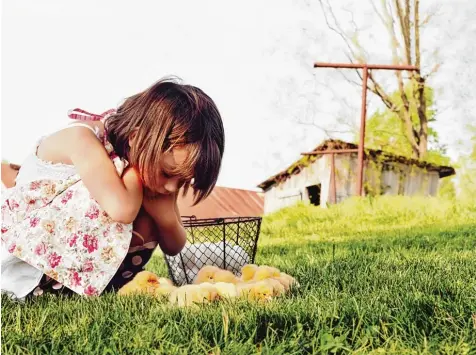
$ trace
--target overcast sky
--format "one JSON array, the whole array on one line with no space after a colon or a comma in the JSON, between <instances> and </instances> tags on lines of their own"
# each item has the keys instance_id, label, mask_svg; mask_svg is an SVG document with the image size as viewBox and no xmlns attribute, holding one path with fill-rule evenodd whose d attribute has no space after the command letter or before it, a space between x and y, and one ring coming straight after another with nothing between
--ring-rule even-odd
<instances>
[{"instance_id":1,"label":"overcast sky","mask_svg":"<svg viewBox=\"0 0 476 355\"><path fill-rule=\"evenodd\" d=\"M1 158L20 163L31 150L37 137L67 124L67 109L78 107L98 113L115 106L124 98L146 88L161 77L172 74L181 77L186 82L201 88L215 100L223 117L226 134L225 158L218 185L250 189L299 158L300 152L310 150L325 138L324 132L316 126L296 123L302 121L341 131L342 126L334 127L337 118L356 124L360 114L360 89L350 84L336 71L311 68L314 61L348 61L344 54L345 44L326 26L318 0L297 1L285 0L201 1L43 0L3 0L2 5L1 104L2 126ZM429 82L435 87L439 113L436 128L441 136L440 141L449 146L449 153L455 160L461 151L460 141L468 143L470 138L464 131L464 125L474 121L476 66L474 62L476 30L476 1L439 0L440 7L432 25L425 28L422 37L424 70L440 59L443 65ZM360 40L368 51L370 62L391 63L388 40L369 3L364 1L354 8L341 9L352 1L331 1L337 15L351 31L350 12L359 26ZM381 105L375 97L369 96L369 114ZM392 74L382 77L383 82L391 89L394 81ZM423 12L436 1L424 0ZM345 139L353 138L348 134L334 134Z\"/></svg>"}]
</instances>

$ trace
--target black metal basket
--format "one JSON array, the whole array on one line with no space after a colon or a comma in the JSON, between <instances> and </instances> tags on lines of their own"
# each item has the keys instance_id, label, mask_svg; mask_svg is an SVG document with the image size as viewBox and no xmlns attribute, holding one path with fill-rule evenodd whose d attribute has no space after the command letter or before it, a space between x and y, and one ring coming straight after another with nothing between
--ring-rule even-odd
<instances>
[{"instance_id":1,"label":"black metal basket","mask_svg":"<svg viewBox=\"0 0 476 355\"><path fill-rule=\"evenodd\" d=\"M198 272L204 265L213 265L231 271L236 275L240 274L242 265L254 263L262 218L260 217L236 217L216 218L198 219L194 216L182 216L182 221L187 233L187 243L182 252L175 256L169 256L165 255L165 259L171 280L177 285L192 284Z\"/></svg>"}]
</instances>

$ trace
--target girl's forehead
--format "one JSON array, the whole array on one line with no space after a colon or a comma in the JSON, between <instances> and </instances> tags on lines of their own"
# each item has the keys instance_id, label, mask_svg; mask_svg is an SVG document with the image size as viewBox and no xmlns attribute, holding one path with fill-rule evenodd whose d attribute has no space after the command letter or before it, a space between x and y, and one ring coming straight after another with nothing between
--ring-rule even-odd
<instances>
[{"instance_id":1,"label":"girl's forehead","mask_svg":"<svg viewBox=\"0 0 476 355\"><path fill-rule=\"evenodd\" d=\"M189 150L185 147L176 147L171 150L171 151L164 153L163 161L167 166L172 167L182 166L187 159L189 152Z\"/></svg>"}]
</instances>

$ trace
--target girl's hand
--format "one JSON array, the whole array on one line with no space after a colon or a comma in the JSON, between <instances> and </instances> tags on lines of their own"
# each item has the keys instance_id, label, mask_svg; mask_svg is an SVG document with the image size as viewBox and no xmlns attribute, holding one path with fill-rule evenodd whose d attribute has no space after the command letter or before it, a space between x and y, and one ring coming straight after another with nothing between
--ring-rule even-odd
<instances>
[{"instance_id":1,"label":"girl's hand","mask_svg":"<svg viewBox=\"0 0 476 355\"><path fill-rule=\"evenodd\" d=\"M167 214L170 210L174 210L174 206L176 202L176 198L175 194L163 194L155 195L153 198L149 197L146 191L144 191L142 206L143 206L145 210L149 215L159 217L161 223L164 223L160 215Z\"/></svg>"}]
</instances>

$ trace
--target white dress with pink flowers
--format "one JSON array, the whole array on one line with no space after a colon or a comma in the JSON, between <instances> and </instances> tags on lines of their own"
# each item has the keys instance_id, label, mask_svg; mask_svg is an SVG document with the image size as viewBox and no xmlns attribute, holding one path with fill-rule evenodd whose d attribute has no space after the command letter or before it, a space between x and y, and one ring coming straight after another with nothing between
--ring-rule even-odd
<instances>
[{"instance_id":1,"label":"white dress with pink flowers","mask_svg":"<svg viewBox=\"0 0 476 355\"><path fill-rule=\"evenodd\" d=\"M83 295L97 295L101 293L114 275L127 253L132 235L132 224L124 224L113 221L91 197L72 165L50 163L39 159L36 154L39 141L34 150L23 163L16 179L16 186L9 189L2 188L2 234L1 257L1 290L17 298L22 299L33 291L45 274L77 293ZM112 146L104 141L120 176L126 163L113 154ZM92 130L100 138L97 130L85 124L75 123L69 126L83 126Z\"/></svg>"}]
</instances>

